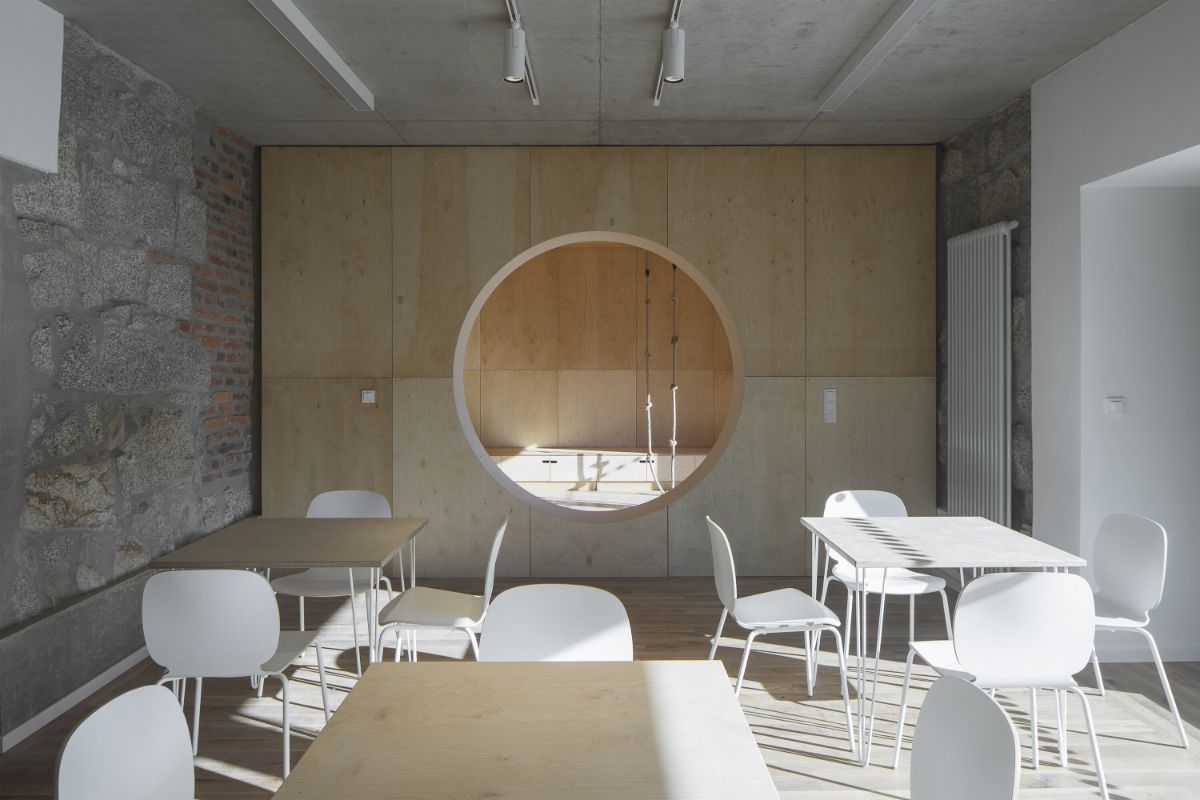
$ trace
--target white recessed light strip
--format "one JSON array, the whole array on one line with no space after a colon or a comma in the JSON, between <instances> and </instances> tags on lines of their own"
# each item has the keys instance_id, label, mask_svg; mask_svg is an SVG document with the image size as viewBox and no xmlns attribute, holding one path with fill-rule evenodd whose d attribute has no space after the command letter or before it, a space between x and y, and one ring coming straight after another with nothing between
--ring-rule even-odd
<instances>
[{"instance_id":1,"label":"white recessed light strip","mask_svg":"<svg viewBox=\"0 0 1200 800\"><path fill-rule=\"evenodd\" d=\"M276 29L356 111L374 111L374 95L291 0L248 0Z\"/></svg>"},{"instance_id":2,"label":"white recessed light strip","mask_svg":"<svg viewBox=\"0 0 1200 800\"><path fill-rule=\"evenodd\" d=\"M860 46L838 72L818 97L819 111L824 112L836 111L936 4L939 0L897 0Z\"/></svg>"},{"instance_id":3,"label":"white recessed light strip","mask_svg":"<svg viewBox=\"0 0 1200 800\"><path fill-rule=\"evenodd\" d=\"M657 107L661 105L661 96L664 83L682 83L685 76L685 32L679 25L679 17L682 0L674 0L667 27L662 34L662 55L652 104Z\"/></svg>"},{"instance_id":4,"label":"white recessed light strip","mask_svg":"<svg viewBox=\"0 0 1200 800\"><path fill-rule=\"evenodd\" d=\"M513 83L523 82L527 85L531 102L535 106L540 106L540 98L519 10L515 0L505 0L509 21L509 28L506 34L503 77L506 82Z\"/></svg>"}]
</instances>

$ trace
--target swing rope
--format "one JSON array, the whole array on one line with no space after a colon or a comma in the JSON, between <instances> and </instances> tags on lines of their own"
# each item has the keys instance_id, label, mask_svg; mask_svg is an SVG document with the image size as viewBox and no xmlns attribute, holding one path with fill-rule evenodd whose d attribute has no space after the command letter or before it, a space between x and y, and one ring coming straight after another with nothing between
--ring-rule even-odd
<instances>
[{"instance_id":1,"label":"swing rope","mask_svg":"<svg viewBox=\"0 0 1200 800\"><path fill-rule=\"evenodd\" d=\"M672 312L672 334L671 338L672 352L672 380L671 384L672 420L672 429L670 443L671 450L670 473L670 479L672 490L676 485L677 425L678 419L677 394L679 387L677 381L677 358L679 339L677 328L677 311L678 303L676 279L678 270L677 266L672 263L672 288L671 292Z\"/></svg>"},{"instance_id":2,"label":"swing rope","mask_svg":"<svg viewBox=\"0 0 1200 800\"><path fill-rule=\"evenodd\" d=\"M658 479L653 447L652 430L652 410L653 406L651 388L651 359L650 336L651 298L651 280L650 255L648 249L644 254L645 308L645 375L646 397L645 407L646 415L647 447L647 463L654 483L660 493L666 493Z\"/></svg>"}]
</instances>

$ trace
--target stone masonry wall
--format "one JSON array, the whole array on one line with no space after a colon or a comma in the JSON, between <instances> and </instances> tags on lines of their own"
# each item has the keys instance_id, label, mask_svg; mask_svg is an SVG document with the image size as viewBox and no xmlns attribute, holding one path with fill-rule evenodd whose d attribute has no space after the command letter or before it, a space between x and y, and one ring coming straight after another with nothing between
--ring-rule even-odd
<instances>
[{"instance_id":1,"label":"stone masonry wall","mask_svg":"<svg viewBox=\"0 0 1200 800\"><path fill-rule=\"evenodd\" d=\"M943 144L939 177L939 259L944 261L947 238L991 224L1015 219L1020 225L1013 233L1012 275L1012 519L1014 529L1032 531L1032 416L1030 305L1031 266L1030 249L1031 196L1030 191L1031 155L1030 98L1027 94ZM946 481L946 326L944 263L940 265L939 283L938 338L938 468L939 505L944 504Z\"/></svg>"},{"instance_id":2,"label":"stone masonry wall","mask_svg":"<svg viewBox=\"0 0 1200 800\"><path fill-rule=\"evenodd\" d=\"M59 172L46 174L0 160L0 579L0 731L6 731L74 687L72 675L19 679L18 664L39 639L108 630L107 645L87 654L82 676L98 672L140 647L139 592L124 590L95 605L99 620L77 606L143 567L154 557L250 513L255 504L255 155L250 143L217 126L182 96L67 23L65 42ZM72 630L51 622L70 618Z\"/></svg>"}]
</instances>

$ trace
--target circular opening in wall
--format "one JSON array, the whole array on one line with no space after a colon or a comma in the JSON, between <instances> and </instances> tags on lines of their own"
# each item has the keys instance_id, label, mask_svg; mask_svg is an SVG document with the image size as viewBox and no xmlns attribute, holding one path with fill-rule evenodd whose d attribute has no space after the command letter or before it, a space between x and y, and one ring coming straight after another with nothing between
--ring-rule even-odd
<instances>
[{"instance_id":1,"label":"circular opening in wall","mask_svg":"<svg viewBox=\"0 0 1200 800\"><path fill-rule=\"evenodd\" d=\"M488 282L469 310L459 334L454 360L454 391L458 417L469 444L486 470L505 488L531 507L562 518L597 522L630 519L662 508L694 487L719 459L740 413L743 379L741 352L728 310L708 282L687 260L662 245L640 237L608 232L582 232L544 241L512 259Z\"/></svg>"}]
</instances>

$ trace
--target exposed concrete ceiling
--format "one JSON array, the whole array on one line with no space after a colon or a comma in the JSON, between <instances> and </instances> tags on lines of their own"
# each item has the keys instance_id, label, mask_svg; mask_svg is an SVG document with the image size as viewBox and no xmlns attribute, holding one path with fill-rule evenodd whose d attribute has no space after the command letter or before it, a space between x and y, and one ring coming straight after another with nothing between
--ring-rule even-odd
<instances>
[{"instance_id":1,"label":"exposed concrete ceiling","mask_svg":"<svg viewBox=\"0 0 1200 800\"><path fill-rule=\"evenodd\" d=\"M499 76L506 16L504 0L296 0L297 5L376 95L375 112L354 112L246 0L43 0L117 51L167 82L256 143L365 145L925 143L943 141L1015 98L1037 80L1159 5L1160 0L941 0L837 112L818 114L817 96L890 8L893 0L683 0L681 22L687 33L687 81L664 87L662 106L652 106L661 37L671 0L519 0L543 104L532 107L525 86L505 84Z\"/></svg>"}]
</instances>

